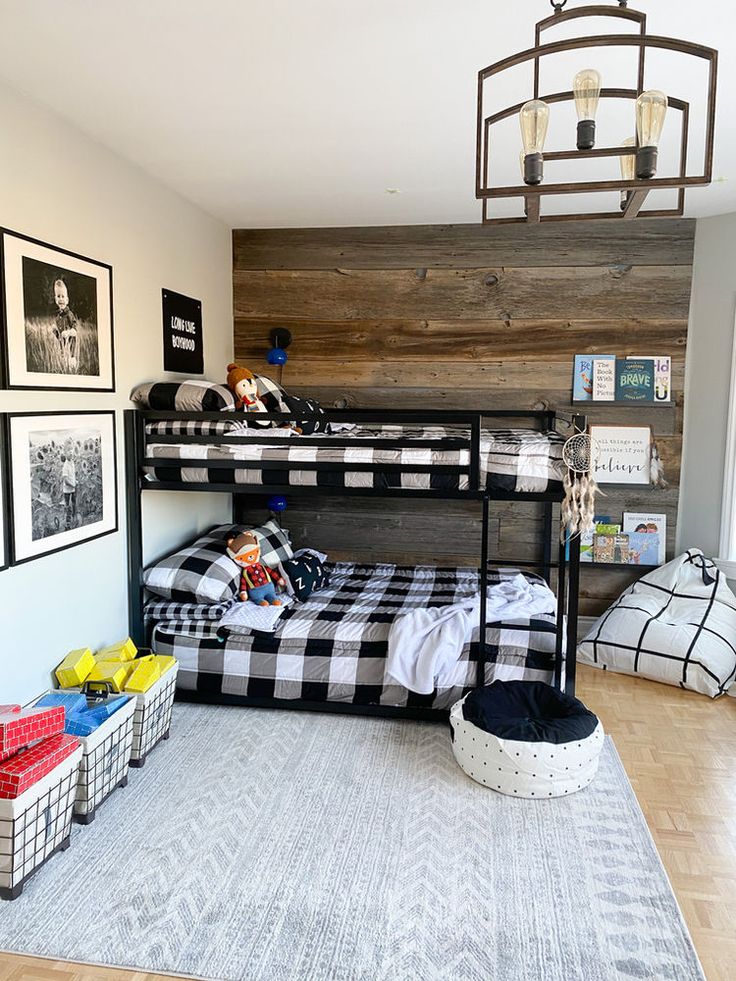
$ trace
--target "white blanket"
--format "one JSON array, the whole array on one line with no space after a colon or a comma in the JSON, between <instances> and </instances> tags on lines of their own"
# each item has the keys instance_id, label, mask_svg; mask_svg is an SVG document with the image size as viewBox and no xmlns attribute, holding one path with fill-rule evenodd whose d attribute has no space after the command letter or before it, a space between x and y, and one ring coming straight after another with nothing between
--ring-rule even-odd
<instances>
[{"instance_id":1,"label":"white blanket","mask_svg":"<svg viewBox=\"0 0 736 981\"><path fill-rule=\"evenodd\" d=\"M409 690L422 694L430 694L434 690L437 678L459 659L465 644L471 641L474 627L478 624L481 597L477 594L459 603L442 607L418 609L397 617L390 628L386 675ZM525 618L555 612L556 597L546 584L529 582L522 574L513 577L487 589L487 622Z\"/></svg>"},{"instance_id":2,"label":"white blanket","mask_svg":"<svg viewBox=\"0 0 736 981\"><path fill-rule=\"evenodd\" d=\"M225 627L234 632L247 632L254 630L269 632L274 632L278 626L278 622L286 607L290 605L292 601L291 597L286 594L280 594L281 606L260 606L250 600L235 603L219 621L219 627Z\"/></svg>"}]
</instances>

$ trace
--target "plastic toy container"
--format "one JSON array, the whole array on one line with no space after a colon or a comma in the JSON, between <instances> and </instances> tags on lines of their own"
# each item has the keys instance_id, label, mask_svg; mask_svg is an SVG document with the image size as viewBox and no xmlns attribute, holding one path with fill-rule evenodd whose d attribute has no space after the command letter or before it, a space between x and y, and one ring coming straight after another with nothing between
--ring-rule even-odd
<instances>
[{"instance_id":1,"label":"plastic toy container","mask_svg":"<svg viewBox=\"0 0 736 981\"><path fill-rule=\"evenodd\" d=\"M57 851L64 850L69 846L79 767L83 752L81 744L55 768L14 799L0 799L0 899L11 900L19 897L28 878Z\"/></svg>"},{"instance_id":2,"label":"plastic toy container","mask_svg":"<svg viewBox=\"0 0 736 981\"><path fill-rule=\"evenodd\" d=\"M131 695L137 703L133 719L133 746L130 766L137 768L142 767L149 752L163 739L168 739L179 665L176 661L147 691Z\"/></svg>"}]
</instances>

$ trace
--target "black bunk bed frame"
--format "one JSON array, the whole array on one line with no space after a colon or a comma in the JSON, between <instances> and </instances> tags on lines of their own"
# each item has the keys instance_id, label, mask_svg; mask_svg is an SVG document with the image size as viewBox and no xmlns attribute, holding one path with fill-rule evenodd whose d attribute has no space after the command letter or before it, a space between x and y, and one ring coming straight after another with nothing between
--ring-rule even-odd
<instances>
[{"instance_id":1,"label":"black bunk bed frame","mask_svg":"<svg viewBox=\"0 0 736 981\"><path fill-rule=\"evenodd\" d=\"M299 420L379 424L438 425L469 430L468 436L458 436L452 448L469 450L469 464L431 465L341 462L337 463L294 461L250 461L148 458L146 443L204 445L220 442L230 445L263 444L254 429L254 435L145 435L147 422L227 421L235 416L220 412L187 412L128 409L124 411L125 431L129 631L136 645L145 646L148 640L144 620L142 491L217 492L233 496L233 523L239 523L245 499L281 493L296 496L351 496L476 501L481 505L482 521L479 554L480 598L477 685L485 684L486 647L485 626L489 566L510 566L538 570L551 587L552 571L556 570L556 629L554 686L574 695L575 685L580 557L580 536L567 536L563 542L555 533L552 509L564 498L561 488L527 493L490 490L480 487L480 450L483 419L530 420L542 431L555 430L558 420L565 421L573 433L587 431L587 417L578 413L567 420L552 409L532 410L322 410L320 414L298 411ZM430 473L469 477L467 490L344 487L311 485L207 483L153 480L145 475L144 468L168 466L217 469L308 470L331 472ZM516 561L511 557L490 558L488 542L491 504L510 501L543 503L543 556L540 562ZM414 706L388 706L239 696L178 690L179 700L257 707L282 708L446 722L448 710ZM389 439L360 438L360 447L444 449L448 442L396 436ZM309 437L309 446L354 446L355 439L331 435ZM293 423L296 413L271 412L259 414L259 419ZM268 437L268 446L291 443L295 437ZM557 557L553 559L553 534L558 541Z\"/></svg>"}]
</instances>

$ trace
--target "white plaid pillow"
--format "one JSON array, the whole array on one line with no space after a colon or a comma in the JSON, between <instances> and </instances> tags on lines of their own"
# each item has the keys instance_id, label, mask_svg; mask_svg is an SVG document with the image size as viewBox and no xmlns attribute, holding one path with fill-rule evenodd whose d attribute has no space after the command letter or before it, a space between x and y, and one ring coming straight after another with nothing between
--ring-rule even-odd
<instances>
[{"instance_id":1,"label":"white plaid pillow","mask_svg":"<svg viewBox=\"0 0 736 981\"><path fill-rule=\"evenodd\" d=\"M282 528L272 518L262 526L248 529L241 526L226 525L216 526L193 543L162 559L145 570L143 574L143 583L150 592L164 599L175 600L182 603L220 603L228 601L237 594L241 572L240 567L227 555L227 539L248 530L255 534L261 547L261 563L275 569L279 563L293 557L288 531Z\"/></svg>"},{"instance_id":2,"label":"white plaid pillow","mask_svg":"<svg viewBox=\"0 0 736 981\"><path fill-rule=\"evenodd\" d=\"M227 386L202 379L188 379L180 382L164 382L146 383L136 386L130 394L130 400L138 404L143 408L152 410L193 412L204 411L235 411L235 398Z\"/></svg>"},{"instance_id":3,"label":"white plaid pillow","mask_svg":"<svg viewBox=\"0 0 736 981\"><path fill-rule=\"evenodd\" d=\"M265 565L271 568L277 568L280 562L293 558L293 552L289 537L288 530L281 528L275 520L271 519L262 526L243 530L252 532L258 539L261 551L260 561Z\"/></svg>"},{"instance_id":4,"label":"white plaid pillow","mask_svg":"<svg viewBox=\"0 0 736 981\"><path fill-rule=\"evenodd\" d=\"M220 603L228 600L236 595L240 576L240 569L227 554L224 531L230 531L230 526L222 526L213 529L190 545L162 559L146 569L143 574L143 583L150 592L160 597L181 602Z\"/></svg>"}]
</instances>

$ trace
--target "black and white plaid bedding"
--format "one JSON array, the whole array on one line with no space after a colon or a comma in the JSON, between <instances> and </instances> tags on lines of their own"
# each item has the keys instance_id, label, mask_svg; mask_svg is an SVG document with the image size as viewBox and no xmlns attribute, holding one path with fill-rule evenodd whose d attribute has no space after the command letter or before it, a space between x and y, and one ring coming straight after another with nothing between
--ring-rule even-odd
<instances>
[{"instance_id":1,"label":"black and white plaid bedding","mask_svg":"<svg viewBox=\"0 0 736 981\"><path fill-rule=\"evenodd\" d=\"M306 602L287 609L274 635L255 632L224 635L212 620L193 620L187 623L168 621L156 623L152 642L157 652L176 656L180 663L178 687L211 695L222 693L244 697L334 701L362 705L421 706L446 709L476 684L478 652L477 632L433 695L417 695L385 678L388 634L395 616L419 607L448 605L478 590L478 573L470 569L338 563L331 567L331 586L314 593ZM555 616L487 624L486 681L516 679L552 681L554 668ZM518 573L508 568L491 575L491 583Z\"/></svg>"},{"instance_id":2,"label":"black and white plaid bedding","mask_svg":"<svg viewBox=\"0 0 736 981\"><path fill-rule=\"evenodd\" d=\"M272 567L293 557L288 530L283 528L272 518L262 525L250 527L232 524L216 526L193 542L153 563L144 570L142 580L148 592L161 599L183 604L207 605L225 603L233 599L238 591L241 573L240 567L227 555L227 539L250 529L259 541L262 564Z\"/></svg>"},{"instance_id":3,"label":"black and white plaid bedding","mask_svg":"<svg viewBox=\"0 0 736 981\"><path fill-rule=\"evenodd\" d=\"M186 412L213 411L235 411L235 398L227 386L202 379L188 379L180 382L156 382L146 383L136 386L130 394L130 400L147 409L166 411L170 410Z\"/></svg>"},{"instance_id":4,"label":"black and white plaid bedding","mask_svg":"<svg viewBox=\"0 0 736 981\"><path fill-rule=\"evenodd\" d=\"M147 476L158 481L295 486L461 490L469 489L470 452L459 440L469 436L468 430L438 426L413 427L402 425L359 426L331 435L334 445L310 445L310 436L291 437L288 442L276 446L269 437L247 445L227 445L226 441L203 445L182 443L156 444L155 435L195 435L197 423L168 421L147 424L147 456L162 461L146 469ZM489 489L521 493L542 492L557 487L563 478L562 447L565 439L556 433L522 429L482 430L480 448L480 483ZM299 464L401 465L401 471L320 470L300 469ZM243 424L231 419L206 425L200 435L224 437L243 435ZM389 442L398 439L442 441L443 447L398 448ZM450 466L461 468L454 472L412 472L412 466L435 468ZM386 448L360 445L362 439L387 440ZM218 462L238 461L254 465L242 468L218 467ZM256 465L260 462L284 463L284 467L266 469ZM206 460L205 466L188 462Z\"/></svg>"},{"instance_id":5,"label":"black and white plaid bedding","mask_svg":"<svg viewBox=\"0 0 736 981\"><path fill-rule=\"evenodd\" d=\"M144 605L144 618L147 623L153 624L164 621L183 623L194 621L213 621L218 622L231 608L238 600L234 597L224 602L214 603L181 602L153 597Z\"/></svg>"}]
</instances>

